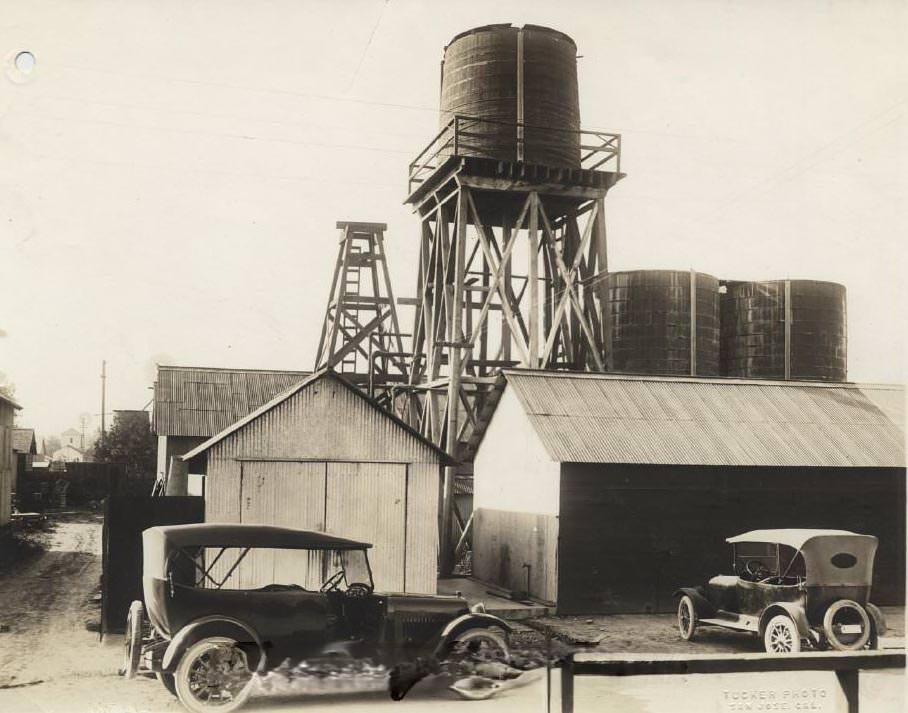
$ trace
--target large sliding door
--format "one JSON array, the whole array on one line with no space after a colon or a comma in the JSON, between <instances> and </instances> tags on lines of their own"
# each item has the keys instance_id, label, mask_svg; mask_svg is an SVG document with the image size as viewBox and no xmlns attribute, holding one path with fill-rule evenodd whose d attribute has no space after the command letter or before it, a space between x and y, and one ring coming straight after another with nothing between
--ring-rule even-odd
<instances>
[{"instance_id":1,"label":"large sliding door","mask_svg":"<svg viewBox=\"0 0 908 713\"><path fill-rule=\"evenodd\" d=\"M241 483L241 523L265 524L315 530L325 530L325 502L326 462L247 461L243 463ZM297 584L309 590L317 589L323 580L322 558L320 554L301 551L264 549L250 552L240 567L240 583L243 588L257 587L272 583Z\"/></svg>"},{"instance_id":2,"label":"large sliding door","mask_svg":"<svg viewBox=\"0 0 908 713\"><path fill-rule=\"evenodd\" d=\"M242 467L240 501L241 522L284 526L325 531L340 536L372 543L369 556L376 588L383 591L406 591L406 539L408 472L406 464L336 462L244 461ZM238 570L240 586L244 588L258 587L273 583L298 584L310 590L319 588L325 574L321 554L286 550L251 551Z\"/></svg>"},{"instance_id":3,"label":"large sliding door","mask_svg":"<svg viewBox=\"0 0 908 713\"><path fill-rule=\"evenodd\" d=\"M406 540L407 468L405 464L371 463L328 463L326 518L327 530L335 534L373 543L369 556L377 591L404 591L406 582Z\"/></svg>"}]
</instances>

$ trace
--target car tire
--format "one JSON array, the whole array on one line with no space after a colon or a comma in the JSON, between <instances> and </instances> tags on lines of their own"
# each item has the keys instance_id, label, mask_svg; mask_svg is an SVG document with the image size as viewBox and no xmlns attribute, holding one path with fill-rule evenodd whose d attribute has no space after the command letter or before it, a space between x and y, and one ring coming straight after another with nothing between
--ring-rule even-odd
<instances>
[{"instance_id":1,"label":"car tire","mask_svg":"<svg viewBox=\"0 0 908 713\"><path fill-rule=\"evenodd\" d=\"M833 649L840 651L853 651L865 648L873 635L873 624L866 610L859 604L851 600L837 600L827 610L823 619L823 628L828 642ZM838 623L837 619L842 615L848 616L848 612L852 612L850 618L859 620L861 628L861 634L855 639L841 639L841 632L837 630Z\"/></svg>"},{"instance_id":2,"label":"car tire","mask_svg":"<svg viewBox=\"0 0 908 713\"><path fill-rule=\"evenodd\" d=\"M235 640L227 637L210 637L202 639L191 646L181 657L174 673L174 680L176 695L184 707L193 713L229 713L240 708L249 697L253 682L253 675L249 667L247 655ZM225 678L219 686L202 683L201 679L207 678L202 672L203 666L209 669L213 665L221 669L218 673Z\"/></svg>"},{"instance_id":3,"label":"car tire","mask_svg":"<svg viewBox=\"0 0 908 713\"><path fill-rule=\"evenodd\" d=\"M172 673L162 672L156 672L156 677L163 685L173 696L177 696L175 685L174 675Z\"/></svg>"},{"instance_id":4,"label":"car tire","mask_svg":"<svg viewBox=\"0 0 908 713\"><path fill-rule=\"evenodd\" d=\"M782 654L799 653L801 649L801 637L796 624L789 616L782 614L771 617L765 628L763 635L764 648L769 653Z\"/></svg>"},{"instance_id":5,"label":"car tire","mask_svg":"<svg viewBox=\"0 0 908 713\"><path fill-rule=\"evenodd\" d=\"M493 658L506 663L510 662L510 649L505 634L492 629L484 628L471 628L458 634L451 642L449 650L458 655L462 653L467 656L474 656L482 658Z\"/></svg>"},{"instance_id":6,"label":"car tire","mask_svg":"<svg viewBox=\"0 0 908 713\"><path fill-rule=\"evenodd\" d=\"M126 621L126 629L123 672L124 677L128 679L134 678L138 670L142 652L142 630L144 619L144 606L141 601L135 600L130 605Z\"/></svg>"},{"instance_id":7,"label":"car tire","mask_svg":"<svg viewBox=\"0 0 908 713\"><path fill-rule=\"evenodd\" d=\"M688 595L683 595L679 601L677 617L679 633L683 640L688 641L692 639L697 628L698 622L698 618L695 606L692 598Z\"/></svg>"}]
</instances>

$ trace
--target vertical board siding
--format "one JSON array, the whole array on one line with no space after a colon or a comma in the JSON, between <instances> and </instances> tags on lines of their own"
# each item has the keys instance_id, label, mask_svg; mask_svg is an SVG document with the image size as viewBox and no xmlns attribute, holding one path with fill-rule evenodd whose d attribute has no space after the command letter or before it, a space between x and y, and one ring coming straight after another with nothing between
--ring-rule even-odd
<instances>
[{"instance_id":1,"label":"vertical board siding","mask_svg":"<svg viewBox=\"0 0 908 713\"><path fill-rule=\"evenodd\" d=\"M532 597L549 602L557 601L557 561L556 552L558 537L558 518L551 515L505 511L486 508L474 510L474 523L475 531L473 555L473 573L479 580L496 584L512 592L528 592Z\"/></svg>"},{"instance_id":2,"label":"vertical board siding","mask_svg":"<svg viewBox=\"0 0 908 713\"><path fill-rule=\"evenodd\" d=\"M322 519L315 525L294 525L332 531L374 543L370 558L378 588L434 594L436 588L438 533L437 522L441 467L439 453L332 378L314 382L211 447L207 452L207 471L205 487L206 520L213 522L243 522L240 478L252 469L275 469L266 472L299 473L302 466L320 467L338 475L328 478L327 499L323 501ZM298 507L299 488L291 475L280 487L286 496L278 497L272 507L283 508L288 516ZM325 505L332 514L324 521Z\"/></svg>"},{"instance_id":3,"label":"vertical board siding","mask_svg":"<svg viewBox=\"0 0 908 713\"><path fill-rule=\"evenodd\" d=\"M315 462L245 462L242 469L241 488L241 523L267 524L305 529L324 530L325 480L326 464ZM298 584L307 589L317 589L324 580L320 557L311 558L305 551L263 549L250 552L239 568L241 587L246 588L259 587L271 583Z\"/></svg>"},{"instance_id":4,"label":"vertical board siding","mask_svg":"<svg viewBox=\"0 0 908 713\"><path fill-rule=\"evenodd\" d=\"M7 401L0 400L0 527L9 523L11 514L11 496L12 486L16 465L15 457L12 447L12 435L14 416L14 409Z\"/></svg>"},{"instance_id":5,"label":"vertical board siding","mask_svg":"<svg viewBox=\"0 0 908 713\"><path fill-rule=\"evenodd\" d=\"M418 463L408 466L407 516L406 538L407 546L406 592L433 594L437 593L438 523L437 517L440 473L438 464Z\"/></svg>"},{"instance_id":6,"label":"vertical board siding","mask_svg":"<svg viewBox=\"0 0 908 713\"><path fill-rule=\"evenodd\" d=\"M405 516L406 496L406 466L398 464L366 463L328 463L328 471L326 501L326 530L332 534L372 543L369 557L376 589L380 591L403 591L406 577Z\"/></svg>"},{"instance_id":7,"label":"vertical board siding","mask_svg":"<svg viewBox=\"0 0 908 713\"><path fill-rule=\"evenodd\" d=\"M634 465L567 464L563 466L558 564L559 574L558 613L571 614L671 611L677 605L672 595L679 587L703 585L713 575L730 574L730 548L724 538L754 529L799 527L844 529L879 537L871 600L880 605L904 605L905 584L905 469L890 468L752 468Z\"/></svg>"}]
</instances>

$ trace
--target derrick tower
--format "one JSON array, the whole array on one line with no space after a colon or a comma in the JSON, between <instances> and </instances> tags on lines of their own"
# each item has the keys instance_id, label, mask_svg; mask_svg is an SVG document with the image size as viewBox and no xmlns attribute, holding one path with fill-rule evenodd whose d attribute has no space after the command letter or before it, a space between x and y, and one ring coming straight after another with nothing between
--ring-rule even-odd
<instances>
[{"instance_id":1,"label":"derrick tower","mask_svg":"<svg viewBox=\"0 0 908 713\"><path fill-rule=\"evenodd\" d=\"M450 570L454 554L453 493L455 477L471 476L473 453L500 392L500 370L510 367L604 371L606 361L602 314L607 266L604 198L620 177L620 135L580 129L575 43L563 33L537 26L492 25L461 33L446 47L442 64L440 132L410 165L407 202L421 219L420 251L407 385L394 387L394 409L463 464L446 471L441 529L442 572Z\"/></svg>"},{"instance_id":2,"label":"derrick tower","mask_svg":"<svg viewBox=\"0 0 908 713\"><path fill-rule=\"evenodd\" d=\"M408 382L405 350L389 275L384 243L385 223L338 221L336 226L339 230L339 249L315 363L315 369L330 367L369 391L388 407L390 406L388 390L392 384Z\"/></svg>"}]
</instances>

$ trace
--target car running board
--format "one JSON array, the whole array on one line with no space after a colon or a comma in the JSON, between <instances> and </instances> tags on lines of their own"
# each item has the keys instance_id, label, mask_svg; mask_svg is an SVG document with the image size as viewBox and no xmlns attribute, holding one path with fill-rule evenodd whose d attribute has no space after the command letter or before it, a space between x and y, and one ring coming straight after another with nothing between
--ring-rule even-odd
<instances>
[{"instance_id":1,"label":"car running board","mask_svg":"<svg viewBox=\"0 0 908 713\"><path fill-rule=\"evenodd\" d=\"M700 618L698 624L715 625L738 630L756 633L759 629L759 621L758 617L747 615L740 615L719 611L717 617L713 618Z\"/></svg>"}]
</instances>

